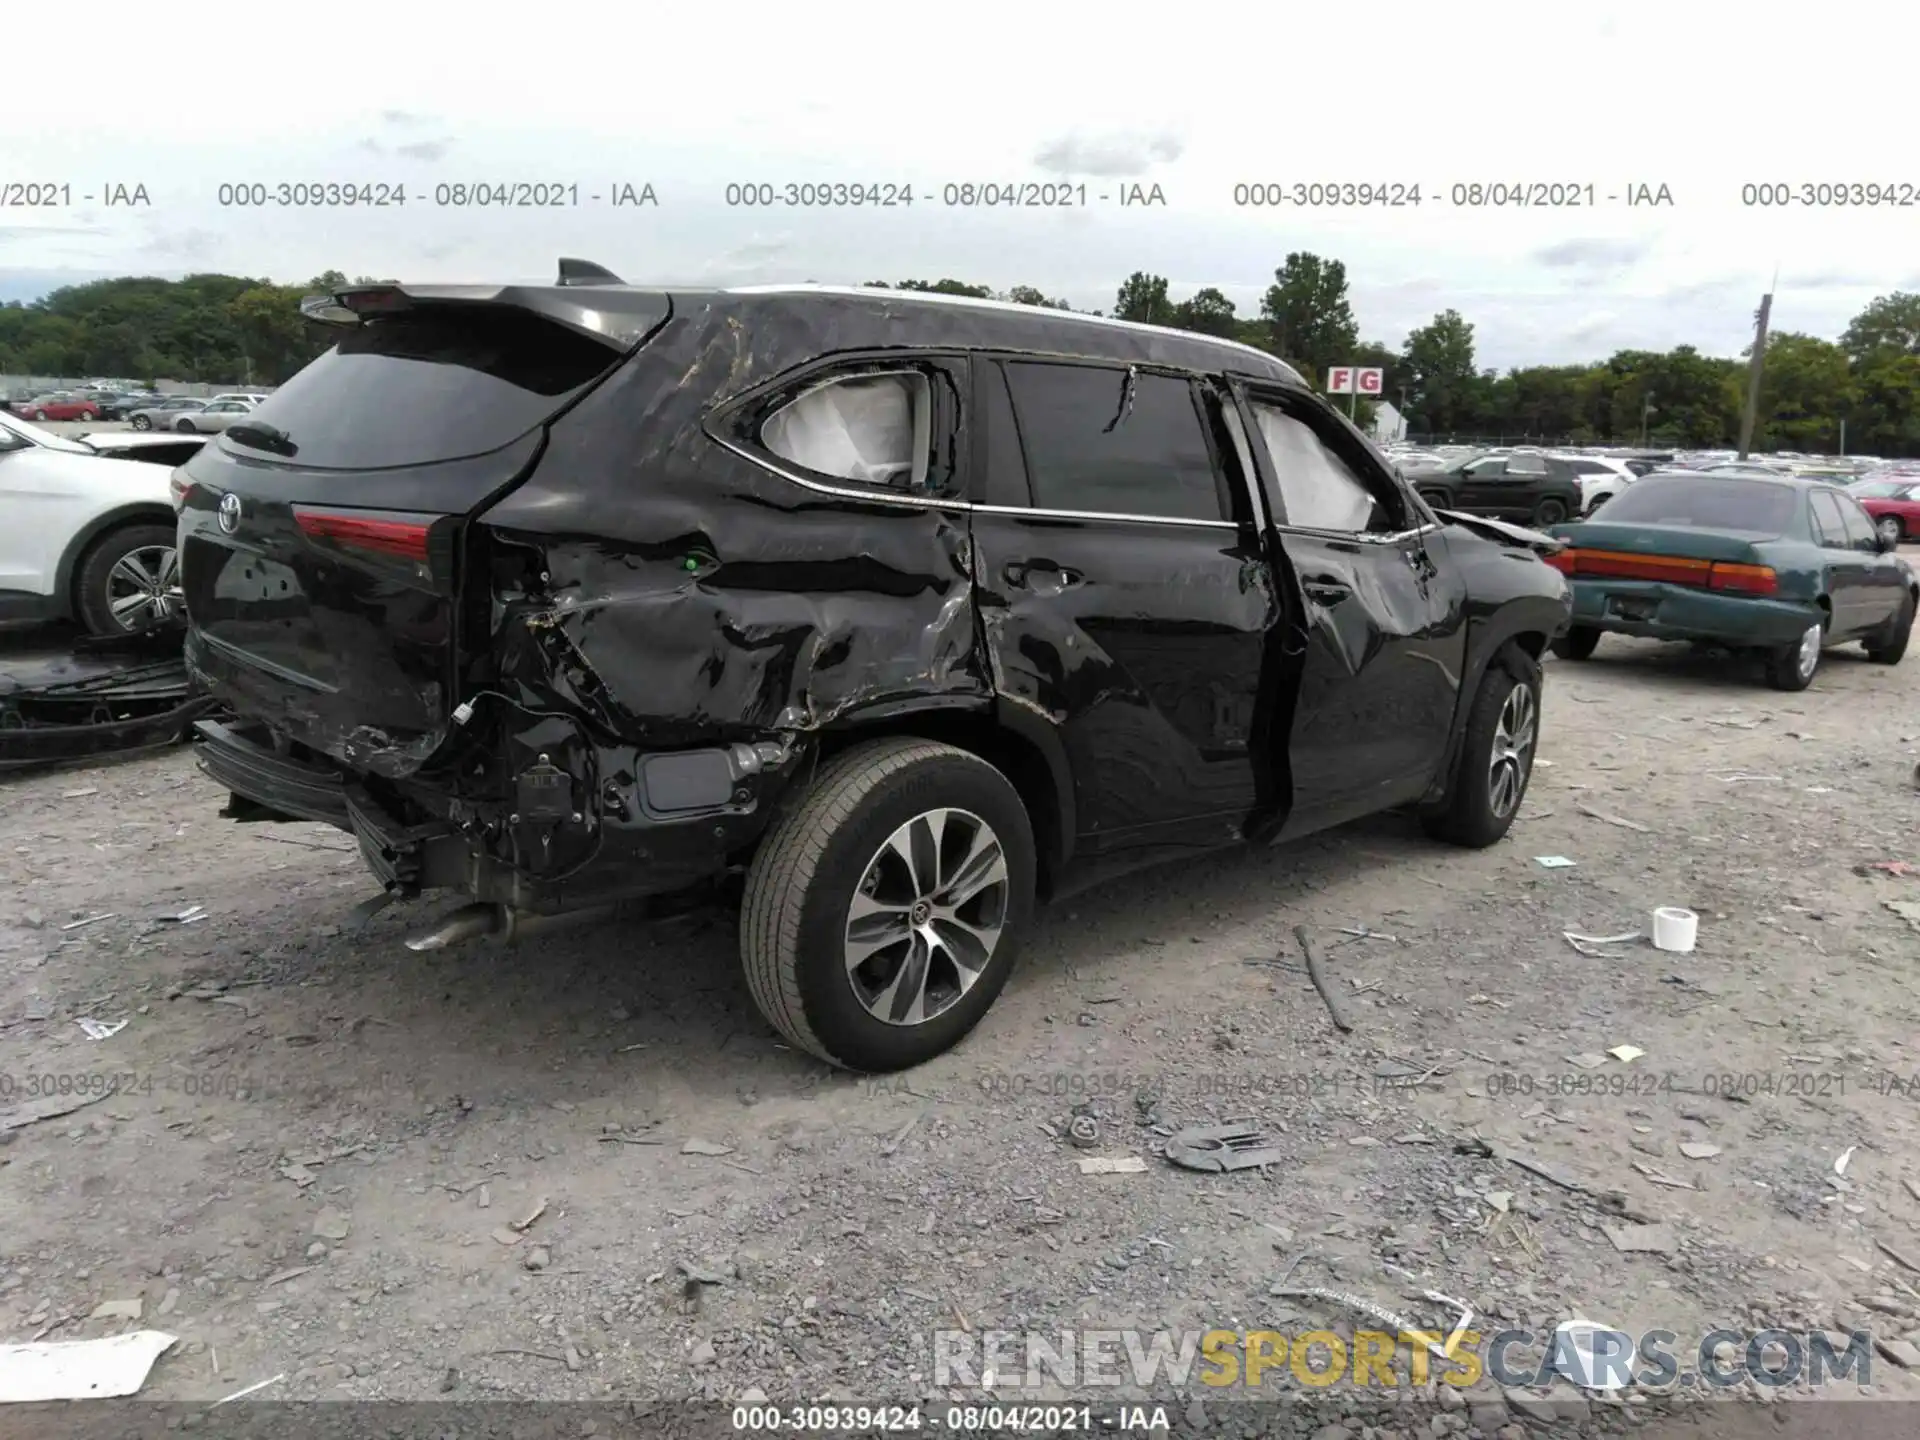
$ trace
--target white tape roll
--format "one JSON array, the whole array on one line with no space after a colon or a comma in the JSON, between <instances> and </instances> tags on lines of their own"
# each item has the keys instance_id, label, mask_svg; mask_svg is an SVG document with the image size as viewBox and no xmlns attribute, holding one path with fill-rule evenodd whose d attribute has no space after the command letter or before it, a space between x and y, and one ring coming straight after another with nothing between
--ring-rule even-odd
<instances>
[{"instance_id":1,"label":"white tape roll","mask_svg":"<svg viewBox=\"0 0 1920 1440\"><path fill-rule=\"evenodd\" d=\"M1695 947L1698 924L1698 914L1687 909L1676 907L1660 907L1653 913L1652 936L1654 945L1660 950L1679 953L1691 952Z\"/></svg>"}]
</instances>

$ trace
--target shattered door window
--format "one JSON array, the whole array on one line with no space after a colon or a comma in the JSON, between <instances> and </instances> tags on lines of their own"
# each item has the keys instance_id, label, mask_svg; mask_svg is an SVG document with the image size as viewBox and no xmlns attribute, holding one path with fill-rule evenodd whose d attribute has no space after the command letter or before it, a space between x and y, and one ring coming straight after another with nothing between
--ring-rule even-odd
<instances>
[{"instance_id":1,"label":"shattered door window","mask_svg":"<svg viewBox=\"0 0 1920 1440\"><path fill-rule=\"evenodd\" d=\"M925 488L931 437L931 392L927 377L915 372L842 378L807 392L770 416L762 426L761 441L773 454L813 472L845 481L915 490Z\"/></svg>"},{"instance_id":2,"label":"shattered door window","mask_svg":"<svg viewBox=\"0 0 1920 1440\"><path fill-rule=\"evenodd\" d=\"M1365 531L1372 525L1379 507L1376 499L1308 425L1276 407L1256 404L1252 408L1277 478L1288 525L1305 528L1351 532Z\"/></svg>"}]
</instances>

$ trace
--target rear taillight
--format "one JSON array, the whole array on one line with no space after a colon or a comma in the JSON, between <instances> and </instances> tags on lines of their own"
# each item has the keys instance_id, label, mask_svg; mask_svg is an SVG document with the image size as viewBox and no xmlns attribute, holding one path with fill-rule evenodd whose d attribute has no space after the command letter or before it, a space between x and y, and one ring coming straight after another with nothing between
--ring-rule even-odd
<instances>
[{"instance_id":1,"label":"rear taillight","mask_svg":"<svg viewBox=\"0 0 1920 1440\"><path fill-rule=\"evenodd\" d=\"M1577 551L1570 548L1564 548L1543 557L1548 565L1566 575L1571 576L1576 573Z\"/></svg>"},{"instance_id":2,"label":"rear taillight","mask_svg":"<svg viewBox=\"0 0 1920 1440\"><path fill-rule=\"evenodd\" d=\"M1712 565L1707 584L1713 589L1755 595L1770 595L1777 593L1778 583L1776 572L1770 567L1754 565L1717 562Z\"/></svg>"},{"instance_id":3,"label":"rear taillight","mask_svg":"<svg viewBox=\"0 0 1920 1440\"><path fill-rule=\"evenodd\" d=\"M411 520L382 519L296 506L293 513L299 529L311 539L330 541L344 547L403 559L425 565L430 559L430 522Z\"/></svg>"},{"instance_id":4,"label":"rear taillight","mask_svg":"<svg viewBox=\"0 0 1920 1440\"><path fill-rule=\"evenodd\" d=\"M183 511L195 488L195 483L175 473L169 480L169 486L173 507L177 513Z\"/></svg>"},{"instance_id":5,"label":"rear taillight","mask_svg":"<svg viewBox=\"0 0 1920 1440\"><path fill-rule=\"evenodd\" d=\"M1577 550L1568 552L1573 558L1573 574L1579 576L1631 579L1686 585L1703 585L1706 581L1712 562L1687 558L1659 556L1601 550Z\"/></svg>"}]
</instances>

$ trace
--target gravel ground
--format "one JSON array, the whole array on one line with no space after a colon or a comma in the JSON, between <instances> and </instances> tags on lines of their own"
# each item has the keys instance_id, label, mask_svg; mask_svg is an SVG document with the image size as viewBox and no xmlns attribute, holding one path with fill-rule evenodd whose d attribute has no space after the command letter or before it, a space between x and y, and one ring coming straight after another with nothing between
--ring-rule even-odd
<instances>
[{"instance_id":1,"label":"gravel ground","mask_svg":"<svg viewBox=\"0 0 1920 1440\"><path fill-rule=\"evenodd\" d=\"M1914 853L1917 664L1888 669L1836 650L1807 694L1769 692L1750 669L1680 649L1611 639L1588 664L1549 664L1541 767L1509 841L1477 854L1432 845L1406 819L1385 816L1308 842L1163 871L1079 897L1044 915L1000 1003L960 1049L904 1077L849 1078L781 1046L750 1006L727 918L591 923L501 947L417 956L400 943L448 902L393 906L357 930L349 911L374 891L345 837L317 826L234 826L184 751L0 781L0 1091L0 1127L53 1075L117 1093L0 1136L0 1340L75 1339L155 1325L181 1340L151 1371L145 1397L201 1403L278 1376L260 1399L983 1400L990 1391L935 1385L934 1330L1331 1328L1348 1337L1359 1315L1335 1302L1269 1294L1295 1254L1294 1284L1330 1286L1436 1319L1426 1287L1471 1303L1478 1328L1549 1327L1573 1316L1695 1340L1712 1328L1874 1329L1873 1395L1914 1395L1896 1337L1920 1324L1920 1166L1912 1144L1920 1078L1911 972L1920 936L1887 902L1920 899L1920 880L1857 867ZM1320 1398L1310 1413L1236 1410L1200 1388L1155 1390L1177 1424L1248 1433L1519 1436L1549 1420L1539 1399L1480 1387L1394 1427L1354 1388L1315 1392L1283 1378L1278 1390ZM1265 1169L1195 1174L1159 1154L1171 1129L1245 1116L1277 1152ZM1627 942L1584 956L1562 936L1645 930L1657 904L1699 911L1700 947L1686 957ZM1293 926L1308 926L1355 1028L1337 1032L1301 966ZM1639 1394L1591 1414L1607 1430L1679 1403ZM1137 1173L1083 1175L1080 1159L1140 1156ZM1075 1109L1094 1120L1093 1149L1067 1141ZM142 1318L88 1318L106 1301L136 1301ZM93 1041L79 1019L127 1024Z\"/></svg>"}]
</instances>

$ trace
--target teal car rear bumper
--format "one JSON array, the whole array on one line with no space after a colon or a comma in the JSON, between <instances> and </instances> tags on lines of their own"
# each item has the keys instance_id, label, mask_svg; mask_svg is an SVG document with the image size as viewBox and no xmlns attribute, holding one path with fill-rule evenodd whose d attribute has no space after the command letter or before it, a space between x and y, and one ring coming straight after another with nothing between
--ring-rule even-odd
<instances>
[{"instance_id":1,"label":"teal car rear bumper","mask_svg":"<svg viewBox=\"0 0 1920 1440\"><path fill-rule=\"evenodd\" d=\"M1654 581L1575 578L1571 583L1573 606L1571 624L1608 632L1663 640L1708 642L1733 646L1769 647L1798 642L1809 626L1824 618L1824 611L1811 602L1729 594Z\"/></svg>"}]
</instances>

